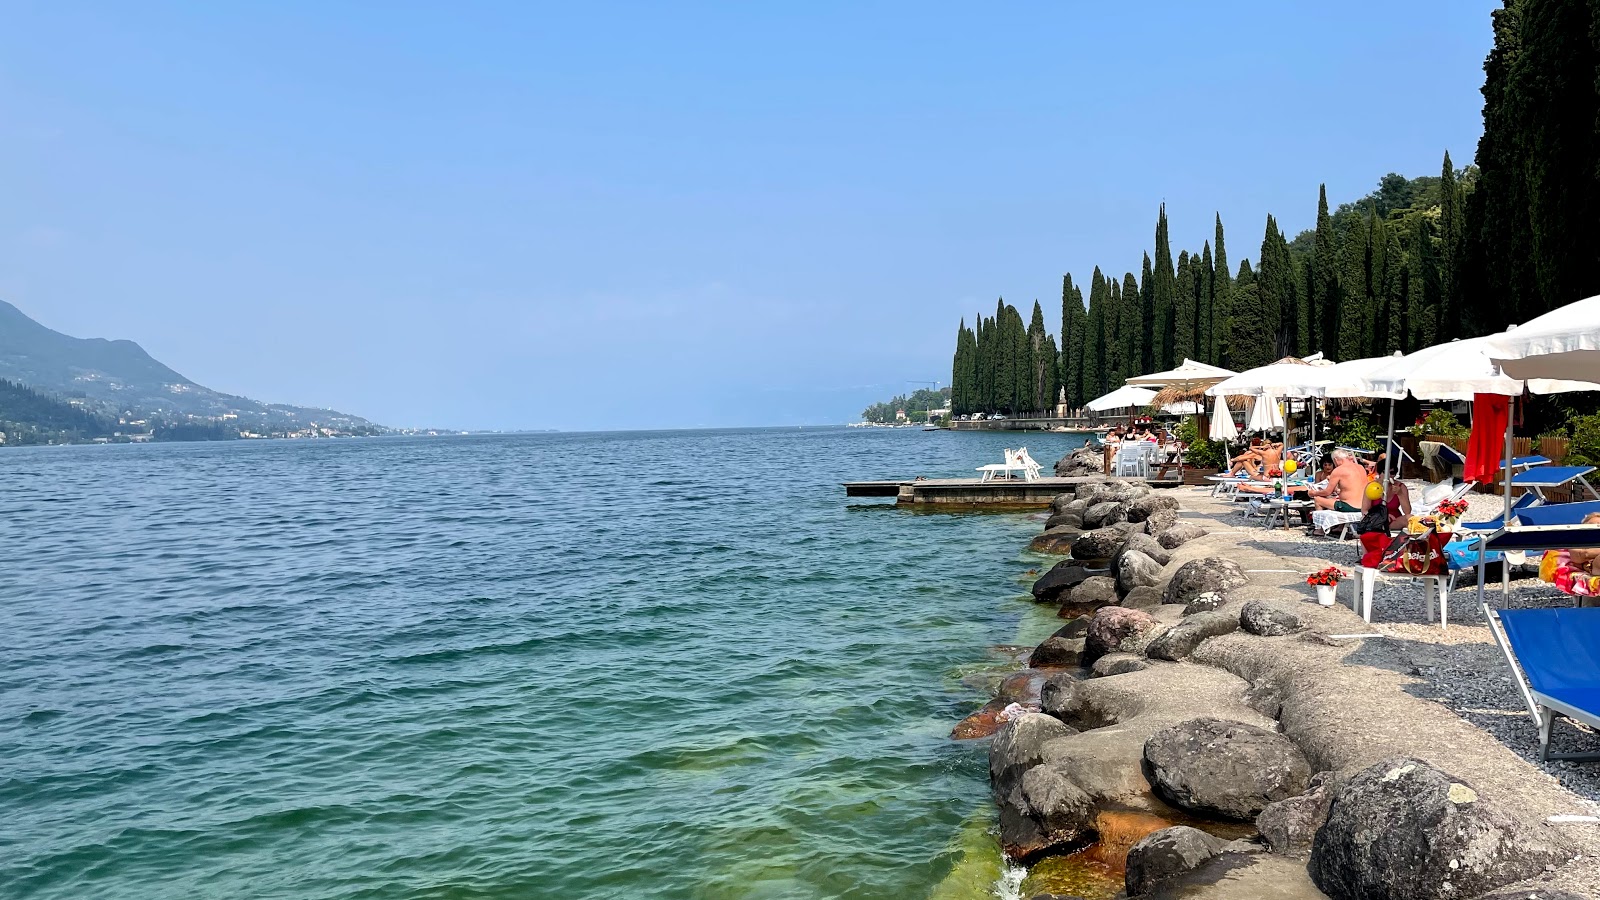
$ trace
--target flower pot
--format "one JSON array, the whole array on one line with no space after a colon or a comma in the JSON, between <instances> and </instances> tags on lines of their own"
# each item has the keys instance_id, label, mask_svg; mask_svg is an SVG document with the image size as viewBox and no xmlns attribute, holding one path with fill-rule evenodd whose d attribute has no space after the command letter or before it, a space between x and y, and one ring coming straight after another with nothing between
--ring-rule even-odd
<instances>
[{"instance_id":1,"label":"flower pot","mask_svg":"<svg viewBox=\"0 0 1600 900\"><path fill-rule=\"evenodd\" d=\"M1315 585L1317 596L1317 602L1323 606L1332 606L1336 602L1337 584L1331 585Z\"/></svg>"}]
</instances>

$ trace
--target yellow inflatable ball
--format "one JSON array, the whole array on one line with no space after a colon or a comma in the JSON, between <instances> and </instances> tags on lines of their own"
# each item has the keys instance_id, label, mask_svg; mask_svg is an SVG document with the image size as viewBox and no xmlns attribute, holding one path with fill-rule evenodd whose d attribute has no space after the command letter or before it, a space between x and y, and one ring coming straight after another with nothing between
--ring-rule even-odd
<instances>
[{"instance_id":1,"label":"yellow inflatable ball","mask_svg":"<svg viewBox=\"0 0 1600 900\"><path fill-rule=\"evenodd\" d=\"M1384 494L1382 485L1375 481L1372 481L1366 486L1365 493L1366 497L1370 500L1376 501L1382 499Z\"/></svg>"},{"instance_id":2,"label":"yellow inflatable ball","mask_svg":"<svg viewBox=\"0 0 1600 900\"><path fill-rule=\"evenodd\" d=\"M1298 463L1293 459L1284 460L1283 467L1286 474L1292 475L1298 468Z\"/></svg>"}]
</instances>

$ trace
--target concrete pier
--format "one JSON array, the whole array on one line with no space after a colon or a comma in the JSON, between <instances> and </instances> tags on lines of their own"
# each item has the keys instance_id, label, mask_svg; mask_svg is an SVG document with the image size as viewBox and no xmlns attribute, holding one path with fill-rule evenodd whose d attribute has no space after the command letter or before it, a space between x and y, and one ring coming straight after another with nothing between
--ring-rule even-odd
<instances>
[{"instance_id":1,"label":"concrete pier","mask_svg":"<svg viewBox=\"0 0 1600 900\"><path fill-rule=\"evenodd\" d=\"M847 497L895 497L897 503L902 505L1007 507L1012 508L1046 508L1056 495L1074 490L1081 484L1107 480L1104 475L1068 477L1046 477L1030 482L1019 479L998 479L985 482L976 478L954 479L923 479L849 482L844 484ZM1176 478L1148 481L1154 487L1173 487L1180 483Z\"/></svg>"}]
</instances>

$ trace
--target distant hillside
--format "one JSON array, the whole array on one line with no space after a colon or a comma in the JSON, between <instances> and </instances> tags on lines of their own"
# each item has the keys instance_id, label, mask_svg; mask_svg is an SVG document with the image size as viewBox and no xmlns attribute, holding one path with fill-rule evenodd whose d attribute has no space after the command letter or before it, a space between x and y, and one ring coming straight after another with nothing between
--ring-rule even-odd
<instances>
[{"instance_id":1,"label":"distant hillside","mask_svg":"<svg viewBox=\"0 0 1600 900\"><path fill-rule=\"evenodd\" d=\"M275 431L293 430L315 424L366 433L382 429L365 419L337 411L259 402L248 398L224 394L199 385L151 357L143 348L133 341L70 337L41 325L10 304L0 300L0 377L54 394L86 400L98 412L114 418L121 416L154 417L174 421L236 417L242 428Z\"/></svg>"},{"instance_id":2,"label":"distant hillside","mask_svg":"<svg viewBox=\"0 0 1600 900\"><path fill-rule=\"evenodd\" d=\"M8 380L0 379L0 434L8 444L84 441L110 437L116 425L113 420Z\"/></svg>"}]
</instances>

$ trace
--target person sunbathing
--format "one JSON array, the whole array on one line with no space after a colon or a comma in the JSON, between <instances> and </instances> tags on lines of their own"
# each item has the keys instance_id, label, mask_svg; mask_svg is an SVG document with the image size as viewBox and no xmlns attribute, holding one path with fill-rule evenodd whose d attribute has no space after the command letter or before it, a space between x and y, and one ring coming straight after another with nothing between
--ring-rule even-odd
<instances>
[{"instance_id":1,"label":"person sunbathing","mask_svg":"<svg viewBox=\"0 0 1600 900\"><path fill-rule=\"evenodd\" d=\"M1578 597L1600 597L1600 549L1575 548L1567 550L1547 551L1542 559L1539 572L1540 579L1552 584L1564 592ZM1600 524L1600 511L1583 517L1582 525Z\"/></svg>"},{"instance_id":2,"label":"person sunbathing","mask_svg":"<svg viewBox=\"0 0 1600 900\"><path fill-rule=\"evenodd\" d=\"M1231 476L1243 475L1253 478L1259 478L1264 474L1265 468L1262 464L1262 454L1259 448L1261 442L1259 438L1254 438L1244 452L1230 459L1230 468L1227 474Z\"/></svg>"},{"instance_id":3,"label":"person sunbathing","mask_svg":"<svg viewBox=\"0 0 1600 900\"><path fill-rule=\"evenodd\" d=\"M1366 472L1353 453L1342 448L1334 450L1331 457L1335 467L1323 488L1310 491L1310 496L1318 509L1346 512L1364 512L1365 491L1368 480Z\"/></svg>"}]
</instances>

